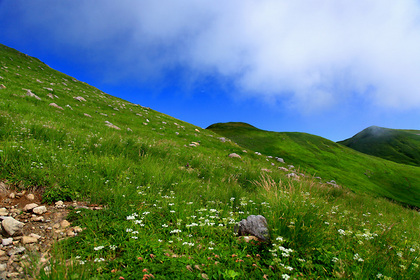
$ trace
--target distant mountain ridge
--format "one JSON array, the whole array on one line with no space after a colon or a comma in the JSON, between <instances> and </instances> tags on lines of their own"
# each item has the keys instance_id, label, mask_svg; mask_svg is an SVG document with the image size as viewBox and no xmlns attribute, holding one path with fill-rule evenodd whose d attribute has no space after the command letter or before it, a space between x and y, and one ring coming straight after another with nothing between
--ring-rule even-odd
<instances>
[{"instance_id":1,"label":"distant mountain ridge","mask_svg":"<svg viewBox=\"0 0 420 280\"><path fill-rule=\"evenodd\" d=\"M420 130L406 130L385 128L376 126L372 126L367 128L348 139L336 142L363 153L400 163L417 166L420 166Z\"/></svg>"},{"instance_id":2,"label":"distant mountain ridge","mask_svg":"<svg viewBox=\"0 0 420 280\"><path fill-rule=\"evenodd\" d=\"M284 159L287 165L294 164L296 168L303 170L308 174L322 177L323 183L332 180L355 191L365 191L375 194L381 193L390 198L398 200L402 196L404 200L414 204L418 204L420 189L416 186L420 186L420 168L408 165L393 162L359 152L340 144L318 136L299 132L274 132L261 130L249 124L238 122L229 122L227 123L217 123L206 128L220 135L230 139L239 145L248 149L259 152L267 156L280 157ZM378 132L389 133L385 129Z\"/></svg>"}]
</instances>

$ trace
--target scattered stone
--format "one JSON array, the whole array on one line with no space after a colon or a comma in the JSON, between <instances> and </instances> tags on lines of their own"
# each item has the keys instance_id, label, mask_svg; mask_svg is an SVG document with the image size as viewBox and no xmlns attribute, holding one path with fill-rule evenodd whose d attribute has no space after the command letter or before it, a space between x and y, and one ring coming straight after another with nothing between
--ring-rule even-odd
<instances>
[{"instance_id":1,"label":"scattered stone","mask_svg":"<svg viewBox=\"0 0 420 280\"><path fill-rule=\"evenodd\" d=\"M299 179L299 176L296 174L292 172L292 173L287 174L286 176L289 178Z\"/></svg>"},{"instance_id":2,"label":"scattered stone","mask_svg":"<svg viewBox=\"0 0 420 280\"><path fill-rule=\"evenodd\" d=\"M28 236L23 236L21 240L22 244L29 244L36 243L38 240L39 239L34 237Z\"/></svg>"},{"instance_id":3,"label":"scattered stone","mask_svg":"<svg viewBox=\"0 0 420 280\"><path fill-rule=\"evenodd\" d=\"M12 248L12 249L8 251L8 255L11 256L18 254L19 254L23 253L26 249L23 247L15 247L17 248Z\"/></svg>"},{"instance_id":4,"label":"scattered stone","mask_svg":"<svg viewBox=\"0 0 420 280\"><path fill-rule=\"evenodd\" d=\"M32 218L32 221L37 222L43 222L44 221L44 217L42 216L36 216Z\"/></svg>"},{"instance_id":5,"label":"scattered stone","mask_svg":"<svg viewBox=\"0 0 420 280\"><path fill-rule=\"evenodd\" d=\"M71 106L67 104L67 105L64 106L67 107L71 109L72 110L73 110Z\"/></svg>"},{"instance_id":6,"label":"scattered stone","mask_svg":"<svg viewBox=\"0 0 420 280\"><path fill-rule=\"evenodd\" d=\"M0 84L0 89L6 89L6 86L4 84Z\"/></svg>"},{"instance_id":7,"label":"scattered stone","mask_svg":"<svg viewBox=\"0 0 420 280\"><path fill-rule=\"evenodd\" d=\"M55 202L55 207L58 208L64 208L65 207L64 202L60 200L60 201Z\"/></svg>"},{"instance_id":8,"label":"scattered stone","mask_svg":"<svg viewBox=\"0 0 420 280\"><path fill-rule=\"evenodd\" d=\"M251 215L244 219L237 224L234 229L236 233L240 236L244 236L251 235L256 237L261 240L265 242L270 240L270 237L267 222L264 216L260 215Z\"/></svg>"},{"instance_id":9,"label":"scattered stone","mask_svg":"<svg viewBox=\"0 0 420 280\"><path fill-rule=\"evenodd\" d=\"M4 250L0 250L0 257L3 257L6 253Z\"/></svg>"},{"instance_id":10,"label":"scattered stone","mask_svg":"<svg viewBox=\"0 0 420 280\"><path fill-rule=\"evenodd\" d=\"M277 160L278 162L285 163L284 159L282 158L277 158Z\"/></svg>"},{"instance_id":11,"label":"scattered stone","mask_svg":"<svg viewBox=\"0 0 420 280\"><path fill-rule=\"evenodd\" d=\"M66 232L66 236L70 237L74 237L76 235L74 231L73 230L69 230Z\"/></svg>"},{"instance_id":12,"label":"scattered stone","mask_svg":"<svg viewBox=\"0 0 420 280\"><path fill-rule=\"evenodd\" d=\"M80 96L76 96L78 97L72 97L75 99L81 102L83 101L86 102L86 99Z\"/></svg>"},{"instance_id":13,"label":"scattered stone","mask_svg":"<svg viewBox=\"0 0 420 280\"><path fill-rule=\"evenodd\" d=\"M61 110L65 110L63 108L55 103L50 103L49 106L51 106Z\"/></svg>"},{"instance_id":14,"label":"scattered stone","mask_svg":"<svg viewBox=\"0 0 420 280\"><path fill-rule=\"evenodd\" d=\"M262 168L261 171L266 172L273 172L271 170L264 168Z\"/></svg>"},{"instance_id":15,"label":"scattered stone","mask_svg":"<svg viewBox=\"0 0 420 280\"><path fill-rule=\"evenodd\" d=\"M230 156L228 157L233 158L241 158L241 156L235 153L232 153L228 155Z\"/></svg>"},{"instance_id":16,"label":"scattered stone","mask_svg":"<svg viewBox=\"0 0 420 280\"><path fill-rule=\"evenodd\" d=\"M6 208L0 208L0 216L7 216L9 213Z\"/></svg>"},{"instance_id":17,"label":"scattered stone","mask_svg":"<svg viewBox=\"0 0 420 280\"><path fill-rule=\"evenodd\" d=\"M84 116L91 118L92 118L92 116L86 113L84 113Z\"/></svg>"},{"instance_id":18,"label":"scattered stone","mask_svg":"<svg viewBox=\"0 0 420 280\"><path fill-rule=\"evenodd\" d=\"M30 97L33 97L39 100L41 100L41 98L37 96L37 95L32 92L30 91L32 90L27 90L26 95Z\"/></svg>"},{"instance_id":19,"label":"scattered stone","mask_svg":"<svg viewBox=\"0 0 420 280\"><path fill-rule=\"evenodd\" d=\"M278 167L278 169L283 171L287 172L290 170L284 167Z\"/></svg>"},{"instance_id":20,"label":"scattered stone","mask_svg":"<svg viewBox=\"0 0 420 280\"><path fill-rule=\"evenodd\" d=\"M35 198L34 194L29 194L25 197L29 200L34 200Z\"/></svg>"},{"instance_id":21,"label":"scattered stone","mask_svg":"<svg viewBox=\"0 0 420 280\"><path fill-rule=\"evenodd\" d=\"M118 130L122 130L120 128L113 124L108 121L105 121L106 125L107 126Z\"/></svg>"},{"instance_id":22,"label":"scattered stone","mask_svg":"<svg viewBox=\"0 0 420 280\"><path fill-rule=\"evenodd\" d=\"M30 211L39 206L39 205L35 203L31 203L26 205L25 205L23 209L23 211L29 212Z\"/></svg>"},{"instance_id":23,"label":"scattered stone","mask_svg":"<svg viewBox=\"0 0 420 280\"><path fill-rule=\"evenodd\" d=\"M13 242L13 238L11 237L9 238L3 238L2 241L2 245L5 246L11 245Z\"/></svg>"},{"instance_id":24,"label":"scattered stone","mask_svg":"<svg viewBox=\"0 0 420 280\"><path fill-rule=\"evenodd\" d=\"M36 214L41 215L45 213L46 211L47 213L47 208L44 206L41 206L33 208L32 212L33 211Z\"/></svg>"},{"instance_id":25,"label":"scattered stone","mask_svg":"<svg viewBox=\"0 0 420 280\"><path fill-rule=\"evenodd\" d=\"M222 143L226 142L226 138L224 137L220 137L218 138Z\"/></svg>"},{"instance_id":26,"label":"scattered stone","mask_svg":"<svg viewBox=\"0 0 420 280\"><path fill-rule=\"evenodd\" d=\"M7 264L6 263L2 263L1 265L0 263L0 272L6 271L7 267Z\"/></svg>"},{"instance_id":27,"label":"scattered stone","mask_svg":"<svg viewBox=\"0 0 420 280\"><path fill-rule=\"evenodd\" d=\"M44 87L44 89L52 92L54 90L52 88L48 88Z\"/></svg>"},{"instance_id":28,"label":"scattered stone","mask_svg":"<svg viewBox=\"0 0 420 280\"><path fill-rule=\"evenodd\" d=\"M289 169L293 169L296 168L292 165L288 165Z\"/></svg>"},{"instance_id":29,"label":"scattered stone","mask_svg":"<svg viewBox=\"0 0 420 280\"><path fill-rule=\"evenodd\" d=\"M15 196L15 192L14 194L13 192L9 194L9 198L14 199L16 195Z\"/></svg>"},{"instance_id":30,"label":"scattered stone","mask_svg":"<svg viewBox=\"0 0 420 280\"><path fill-rule=\"evenodd\" d=\"M62 228L66 228L70 226L70 222L66 221L68 220L64 220L60 222L61 229Z\"/></svg>"},{"instance_id":31,"label":"scattered stone","mask_svg":"<svg viewBox=\"0 0 420 280\"><path fill-rule=\"evenodd\" d=\"M259 152L255 152L255 154L260 156L263 155Z\"/></svg>"},{"instance_id":32,"label":"scattered stone","mask_svg":"<svg viewBox=\"0 0 420 280\"><path fill-rule=\"evenodd\" d=\"M196 132L201 132L197 129L195 129Z\"/></svg>"},{"instance_id":33,"label":"scattered stone","mask_svg":"<svg viewBox=\"0 0 420 280\"><path fill-rule=\"evenodd\" d=\"M24 225L24 223L18 221L11 217L6 217L2 222L2 226L5 232L10 236L16 236L21 234L21 231Z\"/></svg>"}]
</instances>

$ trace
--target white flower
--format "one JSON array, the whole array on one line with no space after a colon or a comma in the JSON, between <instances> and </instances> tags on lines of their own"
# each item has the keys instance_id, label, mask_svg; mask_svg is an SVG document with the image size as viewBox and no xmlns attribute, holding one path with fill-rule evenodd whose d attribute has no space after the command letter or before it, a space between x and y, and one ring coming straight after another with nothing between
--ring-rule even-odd
<instances>
[{"instance_id":1,"label":"white flower","mask_svg":"<svg viewBox=\"0 0 420 280\"><path fill-rule=\"evenodd\" d=\"M282 277L282 279L288 280L290 277L289 275L285 274L283 274Z\"/></svg>"},{"instance_id":2,"label":"white flower","mask_svg":"<svg viewBox=\"0 0 420 280\"><path fill-rule=\"evenodd\" d=\"M408 249L411 251L409 252L415 252L415 249L413 248Z\"/></svg>"},{"instance_id":3,"label":"white flower","mask_svg":"<svg viewBox=\"0 0 420 280\"><path fill-rule=\"evenodd\" d=\"M340 260L336 257L333 257L332 260L332 262L336 262Z\"/></svg>"},{"instance_id":4,"label":"white flower","mask_svg":"<svg viewBox=\"0 0 420 280\"><path fill-rule=\"evenodd\" d=\"M101 250L105 247L103 246L96 246L98 247L94 247L95 252L96 251Z\"/></svg>"},{"instance_id":5,"label":"white flower","mask_svg":"<svg viewBox=\"0 0 420 280\"><path fill-rule=\"evenodd\" d=\"M162 227L167 228L169 226L167 224L163 224Z\"/></svg>"},{"instance_id":6,"label":"white flower","mask_svg":"<svg viewBox=\"0 0 420 280\"><path fill-rule=\"evenodd\" d=\"M130 233L128 232L133 232L133 229L129 228L128 229L127 227L126 232Z\"/></svg>"},{"instance_id":7,"label":"white flower","mask_svg":"<svg viewBox=\"0 0 420 280\"><path fill-rule=\"evenodd\" d=\"M112 250L116 250L117 248L117 246L115 245L111 245L108 247Z\"/></svg>"}]
</instances>

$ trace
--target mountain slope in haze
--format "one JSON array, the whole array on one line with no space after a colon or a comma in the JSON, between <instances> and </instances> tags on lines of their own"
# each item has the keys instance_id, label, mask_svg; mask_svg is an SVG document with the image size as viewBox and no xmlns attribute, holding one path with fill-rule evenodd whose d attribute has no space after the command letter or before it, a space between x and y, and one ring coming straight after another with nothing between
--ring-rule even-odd
<instances>
[{"instance_id":1,"label":"mountain slope in haze","mask_svg":"<svg viewBox=\"0 0 420 280\"><path fill-rule=\"evenodd\" d=\"M420 130L408 130L392 129L374 126L372 126L367 128L348 139L336 142L363 153L386 159L399 163L407 164L416 166L420 166Z\"/></svg>"},{"instance_id":2,"label":"mountain slope in haze","mask_svg":"<svg viewBox=\"0 0 420 280\"><path fill-rule=\"evenodd\" d=\"M290 132L276 132L264 131L247 124L231 122L233 123L219 123L211 125L208 129L228 138L240 145L249 149L260 152L267 156L282 157L287 164L293 164L306 173L322 177L324 181L332 180L355 191L369 192L413 205L420 205L420 168L396 163L360 153L349 148L318 136L304 133Z\"/></svg>"}]
</instances>

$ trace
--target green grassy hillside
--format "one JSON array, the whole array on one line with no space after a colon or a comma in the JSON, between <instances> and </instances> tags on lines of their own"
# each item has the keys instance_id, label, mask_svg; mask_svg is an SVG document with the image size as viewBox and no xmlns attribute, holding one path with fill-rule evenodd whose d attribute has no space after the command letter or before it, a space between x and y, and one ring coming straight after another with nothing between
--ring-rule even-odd
<instances>
[{"instance_id":1,"label":"green grassy hillside","mask_svg":"<svg viewBox=\"0 0 420 280\"><path fill-rule=\"evenodd\" d=\"M417 166L420 166L420 130L404 130L384 128L375 126L372 126L362 131L350 138L339 142L341 144L363 153L390 160L395 162Z\"/></svg>"},{"instance_id":2,"label":"green grassy hillside","mask_svg":"<svg viewBox=\"0 0 420 280\"><path fill-rule=\"evenodd\" d=\"M73 78L52 69L37 59L0 45L0 103L0 180L17 189L35 189L42 193L45 202L53 202L60 199L84 201L102 204L104 210L74 209L67 219L84 229L77 236L59 241L45 258L47 262L41 262L42 251L29 251L26 257L28 278L45 279L331 279L337 278L358 279L414 279L420 274L419 213L385 199L356 194L346 189L320 183L308 177L289 178L278 167L285 166L274 159L255 154L253 150L223 139L212 131L205 130L142 106L116 98ZM360 161L341 163L346 154L358 154L339 145L317 137L317 144L312 144L305 137L300 140L308 143L305 150L301 144L290 145L289 154L280 154L289 164L300 151L300 158L311 158L320 151L327 163L336 162L336 167L327 167L332 179L351 178L353 173L348 173L342 165L359 171L359 165L369 166L371 180L387 180L382 172L406 174L411 186L402 185L399 193L389 184L381 194L418 206L417 190L410 176L418 171L414 166L405 169L394 163L375 160L376 168ZM246 243L234 233L234 225L251 214L266 216L270 231L271 243ZM363 184L358 188L378 194L377 185L357 177ZM311 174L316 163L326 164L319 159L300 169ZM237 153L241 158L229 158L230 153Z\"/></svg>"},{"instance_id":3,"label":"green grassy hillside","mask_svg":"<svg viewBox=\"0 0 420 280\"><path fill-rule=\"evenodd\" d=\"M291 164L301 169L304 173L322 177L324 182L332 180L357 192L364 192L387 197L411 205L420 207L420 168L396 163L384 160L363 154L318 136L303 133L291 132L272 132L261 130L243 123L219 123L210 126L208 129L231 139L240 145L249 149L260 152L267 156L279 157L285 160L285 167Z\"/></svg>"}]
</instances>

